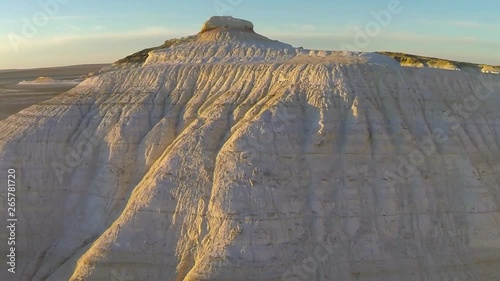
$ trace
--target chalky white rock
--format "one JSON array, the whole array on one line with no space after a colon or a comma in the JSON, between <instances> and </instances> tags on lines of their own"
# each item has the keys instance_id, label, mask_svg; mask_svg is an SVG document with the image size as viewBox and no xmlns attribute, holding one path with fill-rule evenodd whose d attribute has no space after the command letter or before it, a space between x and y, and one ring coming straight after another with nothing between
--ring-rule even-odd
<instances>
[{"instance_id":1,"label":"chalky white rock","mask_svg":"<svg viewBox=\"0 0 500 281\"><path fill-rule=\"evenodd\" d=\"M216 17L205 24L202 32L169 48L152 51L142 65L110 69L87 79L69 92L29 108L0 122L0 172L15 167L18 172L17 275L0 272L0 280L141 280L228 281L259 280L446 281L450 280L499 281L500 260L500 78L495 75L431 69L402 68L390 58L372 53L302 50L255 33L247 21ZM9 246L0 243L1 260L5 259ZM0 239L5 242L7 230L0 227ZM6 200L0 200L0 210L6 210Z\"/></svg>"}]
</instances>

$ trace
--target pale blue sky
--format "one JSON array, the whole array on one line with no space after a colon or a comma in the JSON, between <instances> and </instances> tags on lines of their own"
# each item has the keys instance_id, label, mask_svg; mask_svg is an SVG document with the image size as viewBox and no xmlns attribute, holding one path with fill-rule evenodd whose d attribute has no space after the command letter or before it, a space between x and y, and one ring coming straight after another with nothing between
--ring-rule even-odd
<instances>
[{"instance_id":1,"label":"pale blue sky","mask_svg":"<svg viewBox=\"0 0 500 281\"><path fill-rule=\"evenodd\" d=\"M136 51L161 44L167 39L195 34L209 16L225 14L250 20L254 23L256 32L275 39L306 48L337 50L349 44L364 51L398 51L474 62L500 65L500 1L496 0L333 0L275 0L152 0L148 1L128 0L0 0L0 69L11 68L24 68L91 63L103 63L112 62ZM379 28L382 22L377 23L373 12L388 11L391 15L391 20L377 32L375 22ZM375 31L366 41L356 44L355 37L358 31L371 28ZM43 8L40 3L58 3L54 9ZM397 9L389 9L390 2L399 2ZM47 10L53 14L44 19Z\"/></svg>"}]
</instances>

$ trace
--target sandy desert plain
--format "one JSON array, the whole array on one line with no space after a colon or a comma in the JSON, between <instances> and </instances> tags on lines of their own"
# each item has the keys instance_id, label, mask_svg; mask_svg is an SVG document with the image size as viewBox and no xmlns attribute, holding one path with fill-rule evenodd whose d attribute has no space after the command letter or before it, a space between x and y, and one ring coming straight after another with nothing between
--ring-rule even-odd
<instances>
[{"instance_id":1,"label":"sandy desert plain","mask_svg":"<svg viewBox=\"0 0 500 281\"><path fill-rule=\"evenodd\" d=\"M80 65L46 68L24 69L14 69L0 70L0 120L3 120L9 116L18 112L34 104L42 102L67 91L76 86L78 83L71 83L72 80L78 79L107 65L105 64L91 64L87 65ZM33 81L39 77L50 77L54 79L55 83L40 83L22 84L23 81Z\"/></svg>"}]
</instances>

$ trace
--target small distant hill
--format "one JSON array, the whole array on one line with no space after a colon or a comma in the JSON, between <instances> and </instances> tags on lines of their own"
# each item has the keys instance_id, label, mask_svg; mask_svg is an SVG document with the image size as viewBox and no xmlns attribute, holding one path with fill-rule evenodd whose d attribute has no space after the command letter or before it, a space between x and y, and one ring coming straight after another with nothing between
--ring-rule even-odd
<instances>
[{"instance_id":1,"label":"small distant hill","mask_svg":"<svg viewBox=\"0 0 500 281\"><path fill-rule=\"evenodd\" d=\"M1 79L11 79L15 78L30 79L34 79L41 76L48 76L53 77L57 76L72 77L74 76L77 77L93 72L97 71L102 68L110 65L108 64L86 64L82 65L77 65L54 67L33 68L27 69L20 69L0 70L1 75L2 73Z\"/></svg>"},{"instance_id":2,"label":"small distant hill","mask_svg":"<svg viewBox=\"0 0 500 281\"><path fill-rule=\"evenodd\" d=\"M393 58L401 64L401 66L409 67L428 68L433 68L464 71L475 72L489 73L496 74L500 74L500 66L496 66L490 65L469 63L437 58L433 57L429 57L403 53L395 52L377 52L380 54L388 56Z\"/></svg>"}]
</instances>

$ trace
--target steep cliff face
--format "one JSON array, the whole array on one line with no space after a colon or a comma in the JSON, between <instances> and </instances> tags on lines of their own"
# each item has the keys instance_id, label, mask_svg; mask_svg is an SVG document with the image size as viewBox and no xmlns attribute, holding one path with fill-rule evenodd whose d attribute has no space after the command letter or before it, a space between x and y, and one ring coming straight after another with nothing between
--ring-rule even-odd
<instances>
[{"instance_id":1,"label":"steep cliff face","mask_svg":"<svg viewBox=\"0 0 500 281\"><path fill-rule=\"evenodd\" d=\"M441 70L401 68L390 58L375 54L299 50L248 31L215 28L172 48L153 51L140 67L110 71L88 79L68 93L29 108L0 122L0 170L17 169L18 226L17 233L18 272L14 280L338 280L393 281L498 280L500 261L500 111L500 80L499 76ZM0 246L1 257L6 257L8 249L3 242ZM1 271L0 280L13 280L11 275ZM6 209L6 200L0 201L0 209ZM9 234L2 227L0 236Z\"/></svg>"}]
</instances>

